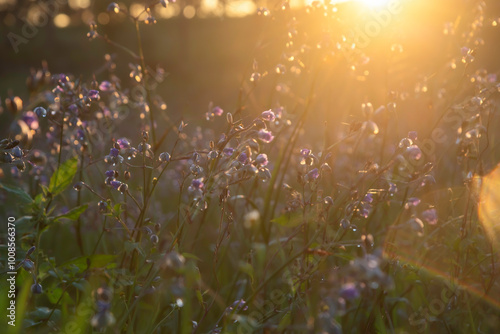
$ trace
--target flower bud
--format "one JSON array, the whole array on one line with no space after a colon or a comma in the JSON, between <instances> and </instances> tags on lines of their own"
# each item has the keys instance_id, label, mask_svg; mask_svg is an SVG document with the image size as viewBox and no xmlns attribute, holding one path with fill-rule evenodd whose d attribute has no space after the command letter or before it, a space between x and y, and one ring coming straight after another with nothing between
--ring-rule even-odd
<instances>
[{"instance_id":1,"label":"flower bud","mask_svg":"<svg viewBox=\"0 0 500 334\"><path fill-rule=\"evenodd\" d=\"M41 294L42 292L42 285L38 283L36 283L31 286L31 292L34 294Z\"/></svg>"}]
</instances>

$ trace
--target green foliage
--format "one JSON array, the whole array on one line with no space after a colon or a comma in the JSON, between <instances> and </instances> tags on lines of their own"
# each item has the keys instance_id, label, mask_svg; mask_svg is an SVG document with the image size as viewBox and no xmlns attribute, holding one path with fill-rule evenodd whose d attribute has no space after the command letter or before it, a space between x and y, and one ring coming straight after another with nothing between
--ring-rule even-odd
<instances>
[{"instance_id":1,"label":"green foliage","mask_svg":"<svg viewBox=\"0 0 500 334\"><path fill-rule=\"evenodd\" d=\"M23 189L13 186L12 187L2 183L0 183L0 190L6 191L8 193L14 196L15 196L15 198L19 200L21 204L25 204L30 203L33 201L32 199Z\"/></svg>"},{"instance_id":2,"label":"green foliage","mask_svg":"<svg viewBox=\"0 0 500 334\"><path fill-rule=\"evenodd\" d=\"M60 165L51 176L49 185L48 190L51 196L55 196L59 194L67 188L71 184L77 171L78 161L79 160L75 157L69 159Z\"/></svg>"}]
</instances>

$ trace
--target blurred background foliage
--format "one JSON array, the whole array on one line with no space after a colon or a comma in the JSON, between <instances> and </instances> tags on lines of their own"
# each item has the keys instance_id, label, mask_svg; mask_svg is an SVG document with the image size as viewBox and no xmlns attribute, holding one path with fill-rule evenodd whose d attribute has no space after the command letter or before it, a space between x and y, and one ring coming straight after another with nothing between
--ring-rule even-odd
<instances>
[{"instance_id":1,"label":"blurred background foliage","mask_svg":"<svg viewBox=\"0 0 500 334\"><path fill-rule=\"evenodd\" d=\"M168 106L167 112L189 119L195 119L204 114L210 101L228 110L235 108L240 89L252 91L247 108L254 114L270 107L270 93L276 89L276 80L272 72L275 65L287 61L283 51L284 38L282 29L288 29L289 15L295 15L300 26L299 33L321 39L325 26L334 34L342 33L340 28L362 26L367 14L359 15L359 4L350 1L336 4L338 16L322 19L293 10L309 4L296 0L289 3L293 14L280 13L281 1L231 1L204 0L169 3L166 9L157 4L153 13L158 24L141 27L147 64L153 68L157 65L161 65L169 76L156 88ZM440 1L423 0L408 2L403 13L370 42L366 50L371 60L352 71L352 60L346 57L341 61L331 59L326 71L320 72L315 94L315 114L321 116L309 121L311 126L316 127L326 121L332 126L336 126L350 115L358 115L360 101L369 101L376 105L383 104L391 90L412 92L423 85L428 85L428 99L402 101L398 109L412 126L412 130L424 130L427 122L422 122L422 112L432 112L431 99L433 92L432 80L439 76L439 70L464 45L457 45L443 34L444 24L462 18L465 22L468 15L468 1ZM133 59L115 47L101 40L87 41L88 22L96 22L100 33L132 50L137 51L134 27L124 14L112 15L106 10L109 3L105 1L77 0L45 1L57 7L48 17L41 12L41 2L33 1L0 0L0 32L3 37L0 55L0 96L3 100L13 94L24 99L30 96L24 83L32 68L40 68L42 60L47 60L51 73L70 73L88 80L94 73L100 81L99 70L104 64L104 54L110 54L117 62L117 77L127 76L128 65ZM490 24L484 30L484 43L489 46L476 55L475 67L495 71L498 67L500 37ZM22 36L26 21L36 26L37 32L24 43L20 43L16 53L8 36ZM249 81L255 59L261 72L267 71L269 75L254 90ZM118 4L132 13L139 13L149 2L123 1ZM487 17L494 17L500 15L500 2L489 0ZM265 7L277 15L256 15ZM3 124L8 124L9 115L0 115ZM408 130L403 124L401 136Z\"/></svg>"}]
</instances>

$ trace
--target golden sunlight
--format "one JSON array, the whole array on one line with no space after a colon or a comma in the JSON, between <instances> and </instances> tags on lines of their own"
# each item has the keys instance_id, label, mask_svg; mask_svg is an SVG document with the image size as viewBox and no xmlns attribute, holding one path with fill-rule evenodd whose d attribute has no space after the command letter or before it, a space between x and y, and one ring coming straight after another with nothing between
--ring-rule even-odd
<instances>
[{"instance_id":1,"label":"golden sunlight","mask_svg":"<svg viewBox=\"0 0 500 334\"><path fill-rule=\"evenodd\" d=\"M487 175L483 177L480 190L480 198L478 212L479 210L479 216L486 232L495 248L500 249L500 164L494 170Z\"/></svg>"},{"instance_id":2,"label":"golden sunlight","mask_svg":"<svg viewBox=\"0 0 500 334\"><path fill-rule=\"evenodd\" d=\"M373 8L375 8L385 6L389 4L389 3L394 0L354 0L361 5L366 6Z\"/></svg>"}]
</instances>

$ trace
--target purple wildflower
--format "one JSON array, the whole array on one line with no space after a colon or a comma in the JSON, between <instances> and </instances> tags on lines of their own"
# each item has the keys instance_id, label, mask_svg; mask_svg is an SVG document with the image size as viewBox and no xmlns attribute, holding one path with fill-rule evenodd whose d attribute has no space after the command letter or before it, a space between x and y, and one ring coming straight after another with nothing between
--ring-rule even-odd
<instances>
[{"instance_id":1,"label":"purple wildflower","mask_svg":"<svg viewBox=\"0 0 500 334\"><path fill-rule=\"evenodd\" d=\"M122 182L115 180L114 180L109 183L113 188L118 190L118 189L122 184Z\"/></svg>"},{"instance_id":2,"label":"purple wildflower","mask_svg":"<svg viewBox=\"0 0 500 334\"><path fill-rule=\"evenodd\" d=\"M306 174L306 180L308 181L312 181L318 179L320 174L318 168L314 168Z\"/></svg>"},{"instance_id":3,"label":"purple wildflower","mask_svg":"<svg viewBox=\"0 0 500 334\"><path fill-rule=\"evenodd\" d=\"M228 308L231 310L236 309L237 311L242 310L247 310L248 308L245 301L242 299L238 300L237 300Z\"/></svg>"},{"instance_id":4,"label":"purple wildflower","mask_svg":"<svg viewBox=\"0 0 500 334\"><path fill-rule=\"evenodd\" d=\"M120 149L126 149L131 147L130 142L129 143L128 139L124 138L121 138L117 140L118 146L119 144Z\"/></svg>"},{"instance_id":5,"label":"purple wildflower","mask_svg":"<svg viewBox=\"0 0 500 334\"><path fill-rule=\"evenodd\" d=\"M406 205L405 203L405 208L407 209L411 207L415 207L419 205L421 201L420 199L415 197L412 197L408 199Z\"/></svg>"},{"instance_id":6,"label":"purple wildflower","mask_svg":"<svg viewBox=\"0 0 500 334\"><path fill-rule=\"evenodd\" d=\"M347 283L343 285L339 293L342 298L346 300L352 300L358 298L360 294L354 283Z\"/></svg>"},{"instance_id":7,"label":"purple wildflower","mask_svg":"<svg viewBox=\"0 0 500 334\"><path fill-rule=\"evenodd\" d=\"M115 148L111 148L110 150L110 154L108 154L112 157L117 157L119 154L119 150Z\"/></svg>"},{"instance_id":8,"label":"purple wildflower","mask_svg":"<svg viewBox=\"0 0 500 334\"><path fill-rule=\"evenodd\" d=\"M304 149L306 148L302 149L301 149L300 153L302 157L306 157L310 155L311 155L312 151L309 149Z\"/></svg>"},{"instance_id":9,"label":"purple wildflower","mask_svg":"<svg viewBox=\"0 0 500 334\"><path fill-rule=\"evenodd\" d=\"M263 112L262 111L261 117L266 121L272 122L277 118L272 110L268 110Z\"/></svg>"},{"instance_id":10,"label":"purple wildflower","mask_svg":"<svg viewBox=\"0 0 500 334\"><path fill-rule=\"evenodd\" d=\"M113 85L108 81L102 81L100 85L99 84L99 89L104 92L105 92L109 91L113 89Z\"/></svg>"},{"instance_id":11,"label":"purple wildflower","mask_svg":"<svg viewBox=\"0 0 500 334\"><path fill-rule=\"evenodd\" d=\"M261 129L258 133L259 139L266 143L270 143L274 138L274 137L271 132L264 129Z\"/></svg>"},{"instance_id":12,"label":"purple wildflower","mask_svg":"<svg viewBox=\"0 0 500 334\"><path fill-rule=\"evenodd\" d=\"M31 111L27 111L23 116L23 121L27 124L29 128L34 130L38 129L39 126L38 119L35 113Z\"/></svg>"},{"instance_id":13,"label":"purple wildflower","mask_svg":"<svg viewBox=\"0 0 500 334\"><path fill-rule=\"evenodd\" d=\"M69 79L65 74L61 73L59 74L55 74L53 77L53 78L56 82L67 83Z\"/></svg>"},{"instance_id":14,"label":"purple wildflower","mask_svg":"<svg viewBox=\"0 0 500 334\"><path fill-rule=\"evenodd\" d=\"M114 170L107 170L105 173L106 176L109 177L115 177L116 173L116 171Z\"/></svg>"},{"instance_id":15,"label":"purple wildflower","mask_svg":"<svg viewBox=\"0 0 500 334\"><path fill-rule=\"evenodd\" d=\"M88 93L88 97L91 101L98 100L99 100L100 96L99 98L99 91L95 90L90 90Z\"/></svg>"},{"instance_id":16,"label":"purple wildflower","mask_svg":"<svg viewBox=\"0 0 500 334\"><path fill-rule=\"evenodd\" d=\"M232 155L234 152L234 148L228 147L223 149L223 154L227 156L232 156Z\"/></svg>"},{"instance_id":17,"label":"purple wildflower","mask_svg":"<svg viewBox=\"0 0 500 334\"><path fill-rule=\"evenodd\" d=\"M315 158L310 149L301 149L300 153L301 157L300 165L308 165L310 166L314 164Z\"/></svg>"},{"instance_id":18,"label":"purple wildflower","mask_svg":"<svg viewBox=\"0 0 500 334\"><path fill-rule=\"evenodd\" d=\"M434 225L437 224L438 219L436 210L433 208L426 210L423 213L422 211L422 216L426 222L427 221L430 225Z\"/></svg>"},{"instance_id":19,"label":"purple wildflower","mask_svg":"<svg viewBox=\"0 0 500 334\"><path fill-rule=\"evenodd\" d=\"M367 219L371 211L372 207L368 202L361 202L359 207L358 210L359 214L363 217Z\"/></svg>"},{"instance_id":20,"label":"purple wildflower","mask_svg":"<svg viewBox=\"0 0 500 334\"><path fill-rule=\"evenodd\" d=\"M268 163L268 158L266 154L260 154L256 157L255 162L258 164L262 166L266 166Z\"/></svg>"},{"instance_id":21,"label":"purple wildflower","mask_svg":"<svg viewBox=\"0 0 500 334\"><path fill-rule=\"evenodd\" d=\"M372 203L373 201L373 197L371 193L367 193L363 200L364 202L368 203Z\"/></svg>"},{"instance_id":22,"label":"purple wildflower","mask_svg":"<svg viewBox=\"0 0 500 334\"><path fill-rule=\"evenodd\" d=\"M204 184L202 181L202 179L193 179L191 185L194 189L199 189L203 188Z\"/></svg>"},{"instance_id":23,"label":"purple wildflower","mask_svg":"<svg viewBox=\"0 0 500 334\"><path fill-rule=\"evenodd\" d=\"M238 161L244 164L244 163L248 162L249 159L247 154L244 152L242 152L238 157Z\"/></svg>"},{"instance_id":24,"label":"purple wildflower","mask_svg":"<svg viewBox=\"0 0 500 334\"><path fill-rule=\"evenodd\" d=\"M221 107L217 106L212 109L212 112L215 117L216 116L220 116L222 115L224 111Z\"/></svg>"},{"instance_id":25,"label":"purple wildflower","mask_svg":"<svg viewBox=\"0 0 500 334\"><path fill-rule=\"evenodd\" d=\"M422 152L418 146L416 145L410 145L406 150L406 152L408 152L410 158L414 159L415 160L420 160L422 156Z\"/></svg>"},{"instance_id":26,"label":"purple wildflower","mask_svg":"<svg viewBox=\"0 0 500 334\"><path fill-rule=\"evenodd\" d=\"M77 114L78 110L78 106L74 104L71 104L68 108L69 111L74 114Z\"/></svg>"}]
</instances>

